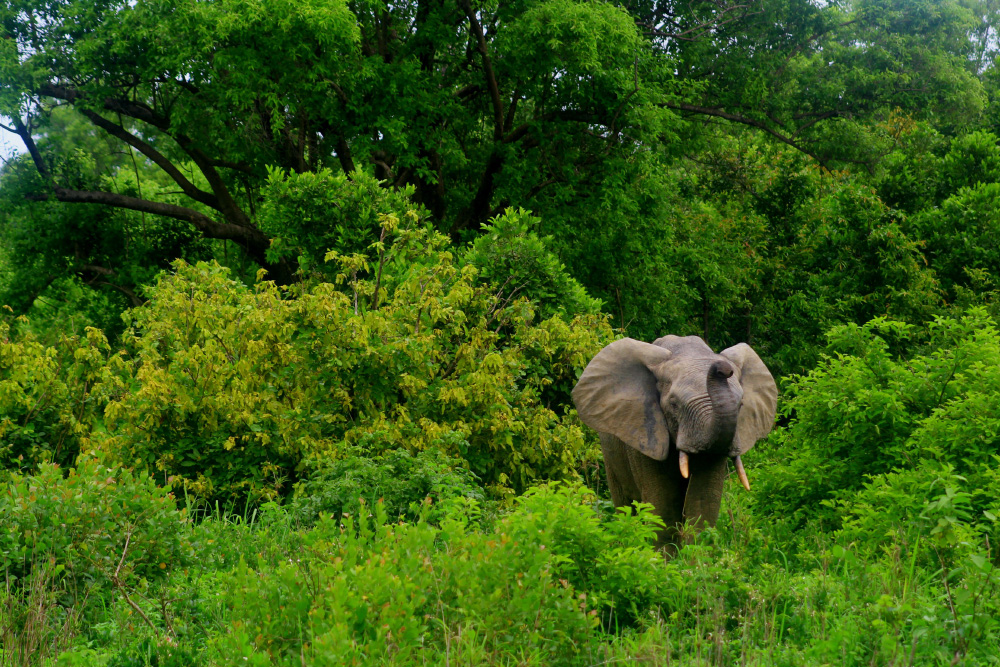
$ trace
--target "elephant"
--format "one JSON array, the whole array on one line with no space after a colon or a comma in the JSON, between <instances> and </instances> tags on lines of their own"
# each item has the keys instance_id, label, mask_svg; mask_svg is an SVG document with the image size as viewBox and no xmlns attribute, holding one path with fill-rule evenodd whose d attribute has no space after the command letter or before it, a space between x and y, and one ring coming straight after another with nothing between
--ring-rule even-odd
<instances>
[{"instance_id":1,"label":"elephant","mask_svg":"<svg viewBox=\"0 0 1000 667\"><path fill-rule=\"evenodd\" d=\"M671 551L691 533L682 531L687 520L695 532L717 522L730 457L745 489L751 488L740 457L771 431L777 408L777 386L765 364L749 345L742 342L717 354L699 337L667 335L651 344L625 337L606 346L588 364L571 393L580 419L599 433L610 493L616 508L638 502L649 503L666 525L657 535L657 547Z\"/></svg>"}]
</instances>

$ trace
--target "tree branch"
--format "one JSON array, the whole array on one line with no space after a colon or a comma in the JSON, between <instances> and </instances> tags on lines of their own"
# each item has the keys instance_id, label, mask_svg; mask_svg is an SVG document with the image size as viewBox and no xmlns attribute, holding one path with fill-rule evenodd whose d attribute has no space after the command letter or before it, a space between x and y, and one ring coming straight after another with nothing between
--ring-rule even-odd
<instances>
[{"instance_id":1,"label":"tree branch","mask_svg":"<svg viewBox=\"0 0 1000 667\"><path fill-rule=\"evenodd\" d=\"M146 105L138 102L109 97L104 99L101 105L104 109L125 115L144 122L157 128L166 133L171 135L169 118L159 115ZM74 104L85 101L85 95L75 88L46 83L39 86L35 92L40 95L62 100Z\"/></svg>"},{"instance_id":2,"label":"tree branch","mask_svg":"<svg viewBox=\"0 0 1000 667\"><path fill-rule=\"evenodd\" d=\"M234 223L249 228L253 226L247 214L237 205L225 183L215 168L215 161L198 148L191 138L181 133L171 131L169 118L156 113L148 105L138 102L109 97L102 101L103 109L134 118L155 127L174 139L183 151L189 155L205 176L217 200L216 208ZM75 88L47 83L40 85L35 93L76 104L86 101L84 94Z\"/></svg>"},{"instance_id":3,"label":"tree branch","mask_svg":"<svg viewBox=\"0 0 1000 667\"><path fill-rule=\"evenodd\" d=\"M125 195L101 191L81 191L55 186L52 193L57 201L68 203L90 203L143 212L185 221L191 224L208 238L234 240L245 247L252 253L259 251L260 258L269 242L266 236L256 229L229 223L219 222L194 209L167 203L151 201ZM48 199L50 195L28 195L28 200L41 201Z\"/></svg>"},{"instance_id":4,"label":"tree branch","mask_svg":"<svg viewBox=\"0 0 1000 667\"><path fill-rule=\"evenodd\" d=\"M133 307L139 307L144 303L131 288L106 280L101 280L102 276L109 278L118 274L115 270L100 266L87 264L82 264L77 269L78 271L93 274L94 277L89 280L87 284L93 284L110 287L119 291L129 299Z\"/></svg>"},{"instance_id":5,"label":"tree branch","mask_svg":"<svg viewBox=\"0 0 1000 667\"><path fill-rule=\"evenodd\" d=\"M215 167L229 169L243 173L247 175L255 176L256 174L250 166L244 163L228 161L219 159L212 159L211 164Z\"/></svg>"},{"instance_id":6,"label":"tree branch","mask_svg":"<svg viewBox=\"0 0 1000 667\"><path fill-rule=\"evenodd\" d=\"M219 210L219 200L212 194L201 190L195 186L164 156L148 144L118 125L109 121L93 111L81 109L81 113L97 126L138 150L172 178L186 195L193 199L214 209Z\"/></svg>"},{"instance_id":7,"label":"tree branch","mask_svg":"<svg viewBox=\"0 0 1000 667\"><path fill-rule=\"evenodd\" d=\"M824 159L807 149L798 142L769 127L763 122L714 108L695 105L686 103L672 104L667 103L667 108L720 118L759 129L769 134L780 141L813 158L825 169L829 170Z\"/></svg>"},{"instance_id":8,"label":"tree branch","mask_svg":"<svg viewBox=\"0 0 1000 667\"><path fill-rule=\"evenodd\" d=\"M712 19L701 22L685 30L671 32L660 30L654 25L637 21L638 25L644 28L644 32L647 36L689 41L697 41L707 32L715 30L723 26L751 15L758 14L762 11L751 11L756 0L747 3L719 7ZM668 21L674 25L680 27L679 23L675 21ZM730 16L740 10L744 10L736 16Z\"/></svg>"},{"instance_id":9,"label":"tree branch","mask_svg":"<svg viewBox=\"0 0 1000 667\"><path fill-rule=\"evenodd\" d=\"M503 138L504 116L499 88L488 52L486 38L469 0L462 0L462 7L470 22L470 29L475 39L482 58L486 83L489 90L494 113L494 140L499 141Z\"/></svg>"},{"instance_id":10,"label":"tree branch","mask_svg":"<svg viewBox=\"0 0 1000 667\"><path fill-rule=\"evenodd\" d=\"M52 181L51 173L35 143L28 127L21 121L19 117L15 117L14 120L15 125L14 130L24 143L35 166L40 175L46 180L50 182Z\"/></svg>"}]
</instances>

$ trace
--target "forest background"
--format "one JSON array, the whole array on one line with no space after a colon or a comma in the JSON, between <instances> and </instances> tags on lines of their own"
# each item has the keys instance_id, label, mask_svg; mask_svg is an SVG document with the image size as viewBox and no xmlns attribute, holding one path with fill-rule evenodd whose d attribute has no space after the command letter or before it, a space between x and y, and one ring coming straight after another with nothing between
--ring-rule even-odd
<instances>
[{"instance_id":1,"label":"forest background","mask_svg":"<svg viewBox=\"0 0 1000 667\"><path fill-rule=\"evenodd\" d=\"M1000 44L997 0L689 0L615 3L584 0L363 0L8 0L0 10L0 121L12 146L0 171L0 558L0 665L404 664L591 665L636 660L654 664L863 665L997 664L1000 653L1000 333ZM701 335L715 350L748 341L780 380L778 426L747 458L753 491L727 490L722 519L668 560L650 549L655 517L610 508L595 434L577 420L568 393L592 354L619 335L648 341L667 333Z\"/></svg>"}]
</instances>

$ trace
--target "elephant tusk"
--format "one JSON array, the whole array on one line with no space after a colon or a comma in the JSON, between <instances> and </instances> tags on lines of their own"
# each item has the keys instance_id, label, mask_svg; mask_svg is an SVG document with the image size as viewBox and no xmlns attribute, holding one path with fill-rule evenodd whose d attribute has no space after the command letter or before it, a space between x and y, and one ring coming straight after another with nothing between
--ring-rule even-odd
<instances>
[{"instance_id":1,"label":"elephant tusk","mask_svg":"<svg viewBox=\"0 0 1000 667\"><path fill-rule=\"evenodd\" d=\"M685 479L689 478L689 469L688 454L682 451L679 451L679 465L681 474Z\"/></svg>"},{"instance_id":2,"label":"elephant tusk","mask_svg":"<svg viewBox=\"0 0 1000 667\"><path fill-rule=\"evenodd\" d=\"M734 458L735 465L738 475L740 481L746 490L750 492L750 484L744 467L739 455Z\"/></svg>"}]
</instances>

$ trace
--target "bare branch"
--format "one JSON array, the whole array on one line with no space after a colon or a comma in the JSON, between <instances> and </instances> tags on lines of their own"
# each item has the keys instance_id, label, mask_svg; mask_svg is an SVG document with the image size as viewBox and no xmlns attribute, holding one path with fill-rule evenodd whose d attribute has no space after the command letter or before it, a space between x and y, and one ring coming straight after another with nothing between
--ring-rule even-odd
<instances>
[{"instance_id":1,"label":"bare branch","mask_svg":"<svg viewBox=\"0 0 1000 667\"><path fill-rule=\"evenodd\" d=\"M758 120L727 112L720 109L684 103L677 104L666 104L667 108L720 118L759 129L769 134L780 141L813 158L824 168L828 170L825 160L804 147L800 142L795 141L793 137L786 136Z\"/></svg>"},{"instance_id":2,"label":"bare branch","mask_svg":"<svg viewBox=\"0 0 1000 667\"><path fill-rule=\"evenodd\" d=\"M22 139L37 170L44 179L51 182L52 178L51 173L35 143L29 128L21 121L19 117L15 117L15 133Z\"/></svg>"},{"instance_id":3,"label":"bare branch","mask_svg":"<svg viewBox=\"0 0 1000 667\"><path fill-rule=\"evenodd\" d=\"M267 247L267 239L262 233L255 229L234 224L219 222L194 209L168 203L158 202L102 191L81 191L55 186L52 193L56 200L69 203L91 203L149 213L189 222L209 238L234 240L253 252L254 248ZM49 195L30 195L28 199L38 201L48 199Z\"/></svg>"},{"instance_id":4,"label":"bare branch","mask_svg":"<svg viewBox=\"0 0 1000 667\"><path fill-rule=\"evenodd\" d=\"M218 199L212 194L199 189L190 182L168 159L147 143L143 141L120 126L107 120L95 112L85 109L80 109L81 113L99 127L133 147L148 158L170 176L180 187L184 194L201 203L218 210L219 206Z\"/></svg>"},{"instance_id":5,"label":"bare branch","mask_svg":"<svg viewBox=\"0 0 1000 667\"><path fill-rule=\"evenodd\" d=\"M230 220L247 227L253 227L248 215L236 203L215 167L216 162L195 145L193 140L184 134L172 131L169 118L159 114L144 103L117 98L108 97L102 101L103 109L124 115L146 123L160 130L175 140L182 150L189 155L205 176L217 200L216 208ZM73 103L85 102L85 95L75 88L51 84L43 84L35 90L38 94Z\"/></svg>"},{"instance_id":6,"label":"bare branch","mask_svg":"<svg viewBox=\"0 0 1000 667\"><path fill-rule=\"evenodd\" d=\"M462 6L470 23L470 29L479 49L482 59L486 83L489 90L494 113L494 140L498 141L503 138L504 124L504 116L499 88L489 55L484 33L469 0L462 0Z\"/></svg>"}]
</instances>

